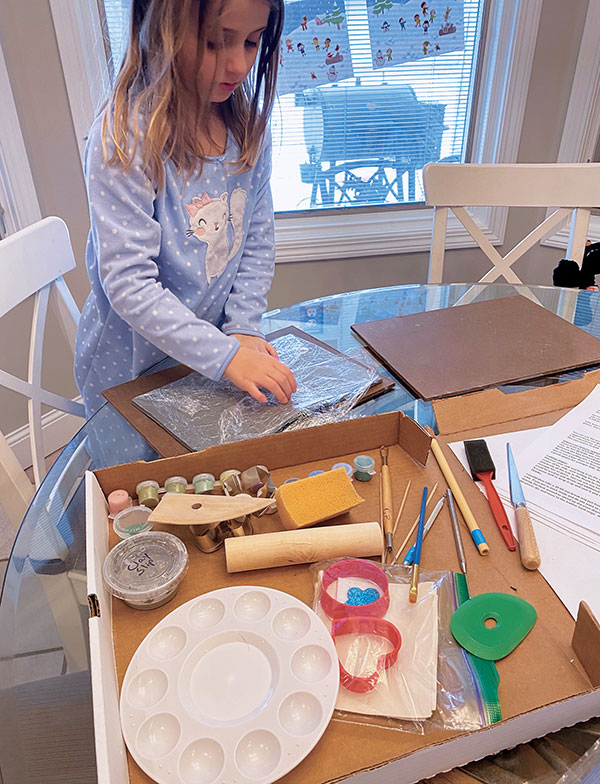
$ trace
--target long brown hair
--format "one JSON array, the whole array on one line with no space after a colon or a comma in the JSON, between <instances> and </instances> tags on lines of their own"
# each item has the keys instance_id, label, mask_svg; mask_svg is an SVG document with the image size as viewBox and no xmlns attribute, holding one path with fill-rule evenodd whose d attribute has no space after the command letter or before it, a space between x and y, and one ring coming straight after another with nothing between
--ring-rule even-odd
<instances>
[{"instance_id":1,"label":"long brown hair","mask_svg":"<svg viewBox=\"0 0 600 784\"><path fill-rule=\"evenodd\" d=\"M110 165L120 165L128 172L140 145L144 168L160 192L164 183L164 165L170 158L180 171L189 175L204 157L198 146L195 129L199 125L189 122L189 110L185 104L182 74L178 66L178 59L194 8L197 7L197 28L198 32L197 65L201 65L206 43L206 21L223 7L224 0L132 0L129 39L125 55L104 111L102 133L104 156ZM248 77L219 108L220 116L238 144L241 151L238 162L240 171L252 168L257 160L275 95L279 53L279 43L283 22L283 0L267 0L270 7L267 27L261 36L258 57ZM197 120L208 117L208 98L198 94L195 108ZM107 152L109 139L114 144L114 151L110 157Z\"/></svg>"}]
</instances>

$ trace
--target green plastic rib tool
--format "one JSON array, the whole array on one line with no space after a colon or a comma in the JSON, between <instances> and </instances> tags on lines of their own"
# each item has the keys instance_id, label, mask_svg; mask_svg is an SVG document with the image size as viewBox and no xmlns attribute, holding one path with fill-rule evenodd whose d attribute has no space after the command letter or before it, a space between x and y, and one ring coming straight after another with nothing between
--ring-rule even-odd
<instances>
[{"instance_id":1,"label":"green plastic rib tool","mask_svg":"<svg viewBox=\"0 0 600 784\"><path fill-rule=\"evenodd\" d=\"M533 628L538 615L532 605L518 597L502 593L484 593L469 599L461 604L454 613L451 619L451 631L456 640L465 650L482 659L496 661L505 657L515 649Z\"/></svg>"}]
</instances>

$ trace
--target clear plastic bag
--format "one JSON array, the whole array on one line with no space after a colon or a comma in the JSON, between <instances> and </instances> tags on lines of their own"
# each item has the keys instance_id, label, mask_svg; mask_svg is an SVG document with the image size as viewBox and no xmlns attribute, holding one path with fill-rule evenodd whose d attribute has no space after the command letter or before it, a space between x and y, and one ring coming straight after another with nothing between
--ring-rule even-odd
<instances>
[{"instance_id":1,"label":"clear plastic bag","mask_svg":"<svg viewBox=\"0 0 600 784\"><path fill-rule=\"evenodd\" d=\"M372 724L392 729L425 734L434 729L473 731L486 726L487 720L478 679L463 650L455 641L450 632L450 618L457 605L452 572L420 572L417 604L409 604L410 571L400 565L382 567L372 562L366 562L383 572L388 582L389 605L381 618L396 628L402 640L395 662L386 667L385 657L394 647L394 638L388 639L367 624L358 634L336 634L339 622L328 613L329 603L322 600L322 581L325 574L327 583L335 570L326 571L332 566L357 559L339 559L311 565L315 581L313 609L332 631L341 665L342 682L349 684L349 689L341 684L336 707L336 720ZM351 612L368 615L375 590L381 597L383 589L367 577L349 574L326 586L327 592L338 604L352 607Z\"/></svg>"},{"instance_id":2,"label":"clear plastic bag","mask_svg":"<svg viewBox=\"0 0 600 784\"><path fill-rule=\"evenodd\" d=\"M377 371L357 364L343 355L335 354L314 343L303 340L295 335L284 335L272 341L280 360L293 371L299 389L288 404L280 405L269 392L266 405L258 402L226 380L212 381L196 373L134 398L134 403L173 435L190 450L195 451L210 446L271 434L287 429L296 429L339 421L346 418L359 399L378 379Z\"/></svg>"}]
</instances>

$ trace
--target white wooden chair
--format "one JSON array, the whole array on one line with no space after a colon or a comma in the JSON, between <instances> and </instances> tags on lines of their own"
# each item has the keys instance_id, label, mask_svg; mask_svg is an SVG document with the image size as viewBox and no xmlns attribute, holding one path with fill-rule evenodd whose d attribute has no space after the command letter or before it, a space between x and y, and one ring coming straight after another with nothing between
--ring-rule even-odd
<instances>
[{"instance_id":1,"label":"white wooden chair","mask_svg":"<svg viewBox=\"0 0 600 784\"><path fill-rule=\"evenodd\" d=\"M0 272L2 279L0 290L0 319L29 297L35 297L30 336L27 381L0 368L0 385L24 396L28 401L29 436L35 483L31 482L10 447L4 435L0 432L0 502L15 527L19 526L46 472L42 430L41 405L46 404L55 409L84 418L84 408L82 404L45 390L41 383L45 325L49 303L52 298L64 334L73 352L80 313L62 277L76 265L66 224L57 217L48 217L0 241ZM70 502L90 461L84 438L68 460L45 503L38 496L31 507L32 521L36 534L32 539L28 562L43 585L64 648L68 673L87 669L87 651L85 630L80 621L79 607L87 604L86 573L69 567L74 554L61 535L59 526L61 514Z\"/></svg>"},{"instance_id":2,"label":"white wooden chair","mask_svg":"<svg viewBox=\"0 0 600 784\"><path fill-rule=\"evenodd\" d=\"M0 319L27 298L35 296L29 347L28 376L26 381L0 369L0 385L28 398L28 414L29 436L35 484L31 483L8 444L4 435L0 432L0 495L4 508L15 526L19 525L36 489L45 475L45 457L42 436L41 405L45 404L64 412L84 418L84 408L82 404L42 389L41 380L45 325L50 297L54 300L62 329L70 347L74 351L79 312L62 276L75 267L75 261L66 224L58 217L48 217L0 241L0 272L2 279L0 290Z\"/></svg>"},{"instance_id":3,"label":"white wooden chair","mask_svg":"<svg viewBox=\"0 0 600 784\"><path fill-rule=\"evenodd\" d=\"M491 262L492 268L481 277L478 283L490 283L503 276L508 283L523 283L513 269L513 263L532 247L558 228L571 215L570 234L565 256L581 264L585 246L591 208L600 206L600 163L584 164L476 164L430 163L423 168L423 179L426 203L434 208L433 230L428 273L428 283L442 283L448 212L452 211ZM550 215L504 256L496 250L468 211L467 207L556 207Z\"/></svg>"}]
</instances>

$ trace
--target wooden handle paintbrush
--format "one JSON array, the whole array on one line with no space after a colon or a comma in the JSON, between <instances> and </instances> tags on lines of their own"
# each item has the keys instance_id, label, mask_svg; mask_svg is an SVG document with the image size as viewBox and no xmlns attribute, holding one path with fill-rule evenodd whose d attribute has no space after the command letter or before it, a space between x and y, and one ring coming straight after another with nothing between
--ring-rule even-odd
<instances>
[{"instance_id":1,"label":"wooden handle paintbrush","mask_svg":"<svg viewBox=\"0 0 600 784\"><path fill-rule=\"evenodd\" d=\"M388 446L381 446L380 453L382 462L381 471L381 493L382 523L384 543L384 562L387 562L389 554L393 552L393 524L392 501L391 479L388 461Z\"/></svg>"},{"instance_id":2,"label":"wooden handle paintbrush","mask_svg":"<svg viewBox=\"0 0 600 784\"><path fill-rule=\"evenodd\" d=\"M447 461L436 438L432 438L431 445L431 449L461 511L464 519L470 531L473 541L479 552L483 556L487 555L490 549L469 506Z\"/></svg>"}]
</instances>

